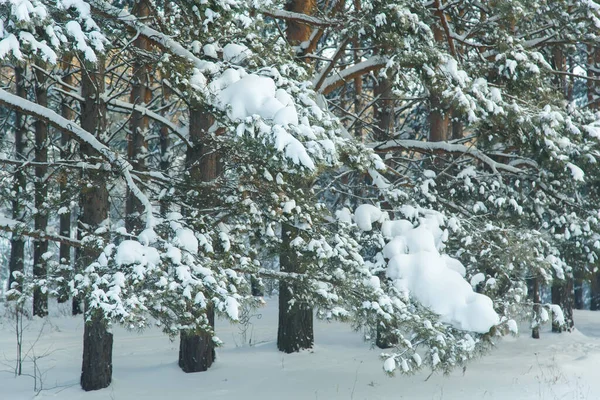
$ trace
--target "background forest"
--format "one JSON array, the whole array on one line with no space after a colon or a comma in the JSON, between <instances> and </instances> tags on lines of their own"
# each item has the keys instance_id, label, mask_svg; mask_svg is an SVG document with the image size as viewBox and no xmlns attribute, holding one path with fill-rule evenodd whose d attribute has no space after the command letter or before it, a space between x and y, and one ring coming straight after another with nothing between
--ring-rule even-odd
<instances>
[{"instance_id":1,"label":"background forest","mask_svg":"<svg viewBox=\"0 0 600 400\"><path fill-rule=\"evenodd\" d=\"M179 365L185 373L209 369L221 342L214 334L216 314L237 322L243 309L261 305L263 294L279 293L278 350L289 353L314 346L313 318L338 319L363 332L366 341L383 349L382 360L385 372L411 373L421 368L451 371L492 346L499 337L516 331L516 320L532 321L532 335L539 338L539 324L551 319L555 332L574 328L573 308L600 309L600 274L597 270L600 235L599 172L600 4L588 0L530 1L208 0L194 1L0 0L0 278L3 301L15 320L48 314L48 298L69 304L85 321L81 385L84 390L103 389L111 384L114 323L135 330L156 324L179 342Z\"/></svg>"}]
</instances>

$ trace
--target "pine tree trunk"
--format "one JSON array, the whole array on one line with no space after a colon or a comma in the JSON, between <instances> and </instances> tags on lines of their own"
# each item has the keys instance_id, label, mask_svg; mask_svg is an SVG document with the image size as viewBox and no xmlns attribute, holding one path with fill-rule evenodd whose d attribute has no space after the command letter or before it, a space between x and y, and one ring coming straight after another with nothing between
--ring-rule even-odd
<instances>
[{"instance_id":1,"label":"pine tree trunk","mask_svg":"<svg viewBox=\"0 0 600 400\"><path fill-rule=\"evenodd\" d=\"M600 273L597 271L591 273L591 280L590 284L591 290L591 299L590 310L596 311L600 310Z\"/></svg>"},{"instance_id":2,"label":"pine tree trunk","mask_svg":"<svg viewBox=\"0 0 600 400\"><path fill-rule=\"evenodd\" d=\"M60 200L61 207L65 207L67 211L60 214L59 219L59 231L61 236L70 237L71 233L71 220L69 188L70 174L66 168L60 174L59 184ZM71 247L65 243L59 243L59 261L62 268L60 272L61 277L66 280L69 278L71 267ZM61 116L69 120L75 120L75 113L67 96L63 96L61 100ZM67 85L72 85L73 81L73 76L70 69L71 56L65 56L62 62L63 81ZM66 160L70 154L70 139L68 134L63 132L61 136L60 156L62 160ZM65 290L61 290L58 299L59 303L66 303L69 299L69 293Z\"/></svg>"},{"instance_id":3,"label":"pine tree trunk","mask_svg":"<svg viewBox=\"0 0 600 400\"><path fill-rule=\"evenodd\" d=\"M83 356L82 371L80 382L82 389L86 391L98 390L108 387L112 380L112 357L113 335L108 330L106 323L102 317L103 316L93 315L90 321L86 322L84 329Z\"/></svg>"},{"instance_id":4,"label":"pine tree trunk","mask_svg":"<svg viewBox=\"0 0 600 400\"><path fill-rule=\"evenodd\" d=\"M169 136L169 129L166 125L162 125L160 131L159 143L160 145L160 169L164 176L168 176L168 171L170 164L170 160L169 147L170 143ZM162 84L162 94L161 105L164 110L165 108L165 114L169 111L166 109L170 96L170 90L166 84ZM169 210L168 201L160 201L160 214L165 215Z\"/></svg>"},{"instance_id":5,"label":"pine tree trunk","mask_svg":"<svg viewBox=\"0 0 600 400\"><path fill-rule=\"evenodd\" d=\"M48 252L48 241L43 240L34 240L33 259L33 274L37 282L34 288L33 299L33 315L40 316L46 316L48 312L48 301L47 290L44 286L47 278L47 260L44 259L44 255ZM36 231L45 232L48 224L47 201L47 186L45 181L47 172L47 166L37 164L35 168L34 197L34 204L36 211L34 217L34 225ZM46 123L39 120L35 122L35 161L38 163L47 163L48 159L47 147L48 135L48 127ZM35 91L36 103L42 107L46 107L48 103L47 96L46 78L44 74L36 69L34 74L36 78Z\"/></svg>"},{"instance_id":6,"label":"pine tree trunk","mask_svg":"<svg viewBox=\"0 0 600 400\"><path fill-rule=\"evenodd\" d=\"M186 156L186 164L192 182L211 182L219 176L219 156L217 150L211 146L208 131L214 121L211 115L198 106L190 108L190 137L193 147L188 149ZM197 333L182 331L180 335L179 365L184 372L198 372L205 371L211 366L215 359L215 346L210 333ZM199 208L207 208L216 202L213 191L208 188L200 188L198 197L200 201ZM206 312L210 324L214 331L215 318L213 305L208 305Z\"/></svg>"},{"instance_id":7,"label":"pine tree trunk","mask_svg":"<svg viewBox=\"0 0 600 400\"><path fill-rule=\"evenodd\" d=\"M145 160L147 153L147 145L146 135L149 125L148 117L140 111L133 110L130 121L130 134L128 140L128 159L135 170L142 171L146 169ZM132 66L132 88L130 96L130 103L145 106L150 103L152 93L149 87L148 64L141 62L137 56ZM139 233L143 226L140 216L142 215L144 208L139 199L127 188L126 204L125 225L128 232ZM132 10L133 15L142 20L146 19L150 14L150 6L147 0L138 0ZM140 35L133 42L134 47L142 51L148 51L150 48L150 43L146 38Z\"/></svg>"},{"instance_id":8,"label":"pine tree trunk","mask_svg":"<svg viewBox=\"0 0 600 400\"><path fill-rule=\"evenodd\" d=\"M179 360L178 363L180 368L187 373L207 371L212 365L216 358L215 347L210 334L206 333L198 334L182 331L180 335ZM214 327L214 309L210 306L207 310L207 315L210 325Z\"/></svg>"},{"instance_id":9,"label":"pine tree trunk","mask_svg":"<svg viewBox=\"0 0 600 400\"><path fill-rule=\"evenodd\" d=\"M313 309L298 298L294 285L280 280L279 287L279 313L277 346L279 350L288 353L296 352L302 349L312 348L314 342L313 321ZM297 229L290 225L282 224L282 243L280 253L280 270L284 272L302 272L302 267L289 244L297 234ZM289 20L285 37L292 46L298 46L310 40L311 29L308 25ZM286 10L312 16L317 8L317 2L313 0L288 0L286 4Z\"/></svg>"},{"instance_id":10,"label":"pine tree trunk","mask_svg":"<svg viewBox=\"0 0 600 400\"><path fill-rule=\"evenodd\" d=\"M394 117L394 102L392 98L393 94L392 91L391 82L388 78L380 78L374 89L375 95L380 97L376 104L373 117L376 124L375 141L385 141L390 139L393 137Z\"/></svg>"},{"instance_id":11,"label":"pine tree trunk","mask_svg":"<svg viewBox=\"0 0 600 400\"><path fill-rule=\"evenodd\" d=\"M573 314L574 295L573 284L573 279L571 276L567 276L565 280L553 285L551 291L552 299L552 303L560 306L564 315L565 325L562 326L555 322L553 317L552 328L552 332L560 333L566 330L569 331L574 327Z\"/></svg>"},{"instance_id":12,"label":"pine tree trunk","mask_svg":"<svg viewBox=\"0 0 600 400\"><path fill-rule=\"evenodd\" d=\"M111 382L112 368L112 353L113 337L102 314L97 311L88 316L84 329L84 341L82 371L80 383L83 390L87 391L101 389L109 386ZM104 92L104 72L103 60L98 60L98 71L87 70L82 73L82 96L84 100L81 105L81 122L82 128L98 137L106 128L106 105L102 100L100 94ZM81 226L90 228L92 232L108 217L109 203L109 197L104 174L98 170L88 170L86 177L89 184L82 185L80 198L81 212L80 218ZM86 247L81 249L78 260L82 269L99 257L100 250L96 248ZM86 159L95 158L99 156L94 148L86 143L81 143L80 148L82 158ZM89 304L86 304L86 311L89 312Z\"/></svg>"},{"instance_id":13,"label":"pine tree trunk","mask_svg":"<svg viewBox=\"0 0 600 400\"><path fill-rule=\"evenodd\" d=\"M534 304L533 306L533 310L536 320L539 320L541 311L541 303L539 285L539 278L536 277L532 279L532 300ZM532 338L536 339L540 339L539 322L536 322L536 325L532 329Z\"/></svg>"},{"instance_id":14,"label":"pine tree trunk","mask_svg":"<svg viewBox=\"0 0 600 400\"><path fill-rule=\"evenodd\" d=\"M293 46L299 46L303 43L309 40L311 33L311 28L309 25L293 21L289 21L286 33L286 37L289 43ZM307 15L313 15L317 7L317 0L288 0L285 7L286 10Z\"/></svg>"},{"instance_id":15,"label":"pine tree trunk","mask_svg":"<svg viewBox=\"0 0 600 400\"><path fill-rule=\"evenodd\" d=\"M9 289L14 281L13 272L24 273L24 253L25 243L22 237L13 234L11 238L11 251L9 259L9 275L8 284ZM17 195L13 197L12 204L12 216L14 220L22 221L24 210L23 199L26 188L26 179L24 174L21 169L16 168L13 179L13 190ZM15 122L15 160L25 160L26 126L26 116L16 111ZM24 70L20 67L15 67L15 73L16 89L17 95L23 98L27 98L27 92L25 84Z\"/></svg>"},{"instance_id":16,"label":"pine tree trunk","mask_svg":"<svg viewBox=\"0 0 600 400\"><path fill-rule=\"evenodd\" d=\"M433 93L430 96L430 112L429 117L430 131L428 140L432 142L446 141L448 137L449 114L445 110L440 95Z\"/></svg>"},{"instance_id":17,"label":"pine tree trunk","mask_svg":"<svg viewBox=\"0 0 600 400\"><path fill-rule=\"evenodd\" d=\"M585 308L583 285L584 280L580 277L578 277L574 279L574 305L575 309L582 310Z\"/></svg>"},{"instance_id":18,"label":"pine tree trunk","mask_svg":"<svg viewBox=\"0 0 600 400\"><path fill-rule=\"evenodd\" d=\"M313 309L298 297L298 288L293 284L281 280L279 284L279 313L277 347L281 352L290 353L305 349L312 348L314 341L313 318ZM280 270L283 272L302 272L296 255L290 244L292 240L296 237L298 233L296 228L288 224L283 224L282 229L282 241L280 255Z\"/></svg>"}]
</instances>

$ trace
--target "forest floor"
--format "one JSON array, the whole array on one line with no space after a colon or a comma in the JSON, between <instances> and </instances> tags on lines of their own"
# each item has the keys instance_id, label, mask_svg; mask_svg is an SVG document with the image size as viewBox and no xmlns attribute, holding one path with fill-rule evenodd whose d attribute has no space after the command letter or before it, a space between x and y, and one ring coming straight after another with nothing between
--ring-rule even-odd
<instances>
[{"instance_id":1,"label":"forest floor","mask_svg":"<svg viewBox=\"0 0 600 400\"><path fill-rule=\"evenodd\" d=\"M287 355L278 352L275 345L277 330L277 298L271 298L264 307L253 311L248 325L218 321L217 334L226 344L217 352L217 361L208 372L185 374L177 367L178 341L172 342L157 329L147 330L143 333L131 332L119 327L114 327L113 382L107 389L86 393L81 390L78 384L81 364L83 321L81 317L60 316L60 310L56 309L49 318L25 321L23 348L28 354L23 365L24 376L14 377L16 342L14 322L7 316L0 319L0 398L10 400L30 399L91 400L101 399L114 400L243 399L247 400L270 399L360 400L393 399L600 399L600 312L575 311L576 330L572 333L552 334L545 325L540 340L531 339L525 325L520 336L504 338L490 354L470 363L464 372L462 368L446 376L425 371L409 377L403 376L388 377L383 371L378 349L370 349L359 333L354 332L345 324L315 321L315 346L313 350ZM32 360L36 358L38 377L34 378L34 364Z\"/></svg>"}]
</instances>

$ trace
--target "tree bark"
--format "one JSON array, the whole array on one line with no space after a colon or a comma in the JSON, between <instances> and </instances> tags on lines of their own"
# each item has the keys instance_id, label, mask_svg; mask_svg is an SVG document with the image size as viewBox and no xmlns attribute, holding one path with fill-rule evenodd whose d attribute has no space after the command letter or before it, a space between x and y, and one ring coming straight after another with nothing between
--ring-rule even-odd
<instances>
[{"instance_id":1,"label":"tree bark","mask_svg":"<svg viewBox=\"0 0 600 400\"><path fill-rule=\"evenodd\" d=\"M59 219L59 232L61 236L67 237L71 237L71 218L69 188L70 173L67 169L63 169L60 174L59 179L59 183L60 201L61 207L65 207L67 211L60 214ZM60 243L59 254L59 262L61 266L60 274L63 279L67 280L70 275L71 263L71 247L66 243ZM71 86L73 82L73 76L70 70L71 56L69 55L64 57L62 62L63 82L67 85ZM75 114L68 96L62 96L61 103L61 115L67 119L71 120L75 120ZM69 148L70 144L70 138L68 134L63 132L61 135L60 158L65 160L69 157L71 153ZM61 290L58 299L59 303L66 303L69 299L69 293L65 290Z\"/></svg>"},{"instance_id":2,"label":"tree bark","mask_svg":"<svg viewBox=\"0 0 600 400\"><path fill-rule=\"evenodd\" d=\"M574 305L575 309L581 310L585 309L584 293L583 288L583 283L584 281L580 274L579 274L575 277L574 282Z\"/></svg>"},{"instance_id":3,"label":"tree bark","mask_svg":"<svg viewBox=\"0 0 600 400\"><path fill-rule=\"evenodd\" d=\"M534 304L533 307L533 311L536 319L539 320L541 311L541 303L539 285L539 279L540 278L536 277L532 279L532 300ZM532 329L532 338L536 339L540 339L539 323L541 322L537 321L536 320L536 324Z\"/></svg>"},{"instance_id":4,"label":"tree bark","mask_svg":"<svg viewBox=\"0 0 600 400\"><path fill-rule=\"evenodd\" d=\"M217 149L211 146L208 131L214 121L211 115L206 112L199 106L190 108L190 139L193 145L186 153L186 164L191 182L211 182L219 176L219 158ZM179 365L184 372L200 372L205 371L211 366L215 359L215 346L210 332L197 333L182 331L180 335ZM199 191L200 208L207 208L216 203L215 192L203 186ZM213 305L208 304L206 311L207 317L213 330L215 318Z\"/></svg>"},{"instance_id":5,"label":"tree bark","mask_svg":"<svg viewBox=\"0 0 600 400\"><path fill-rule=\"evenodd\" d=\"M313 319L313 308L297 297L297 288L293 284L280 281L279 286L279 313L277 346L279 350L288 353L296 352L302 349L312 348L314 342ZM298 232L296 228L288 224L282 224L282 242L280 252L280 270L284 272L302 272L303 268L290 245L291 241L297 236ZM308 25L295 21L289 20L286 35L289 43L294 46L298 46L310 40L311 29ZM317 0L288 0L286 4L286 10L301 13L308 15L313 15L317 8Z\"/></svg>"},{"instance_id":6,"label":"tree bark","mask_svg":"<svg viewBox=\"0 0 600 400\"><path fill-rule=\"evenodd\" d=\"M81 387L86 391L101 389L110 386L112 373L112 350L113 338L108 329L107 322L99 311L93 311L87 318L84 329L84 339ZM103 60L99 60L97 70L93 71L84 69L82 73L82 96L84 100L81 105L81 127L87 131L94 133L99 138L106 128L106 105L99 94L104 93L104 69ZM87 181L82 186L80 197L81 212L80 219L80 226L92 232L108 217L109 203L109 198L104 175L100 170L88 170L86 174ZM90 246L80 249L78 260L81 268L85 268L99 256L101 250ZM81 154L84 159L93 158L100 156L92 146L82 141L80 148ZM87 303L86 311L90 311Z\"/></svg>"},{"instance_id":7,"label":"tree bark","mask_svg":"<svg viewBox=\"0 0 600 400\"><path fill-rule=\"evenodd\" d=\"M48 251L48 242L45 240L34 240L33 259L33 272L36 283L34 287L33 300L33 315L40 316L46 316L48 312L48 298L46 284L47 286L47 261L44 256ZM41 164L37 164L34 169L35 170L34 193L34 204L36 211L34 217L34 226L37 231L45 232L48 224L47 199L47 186L46 182L47 166ZM38 120L35 124L35 161L39 163L46 163L48 159L47 145L48 139L48 125L43 121ZM36 103L42 107L48 106L46 80L46 76L40 71L35 69L35 89Z\"/></svg>"},{"instance_id":8,"label":"tree bark","mask_svg":"<svg viewBox=\"0 0 600 400\"><path fill-rule=\"evenodd\" d=\"M448 137L449 113L444 108L444 106L441 100L441 96L435 93L430 93L430 112L429 117L430 131L428 140L432 142L446 141Z\"/></svg>"},{"instance_id":9,"label":"tree bark","mask_svg":"<svg viewBox=\"0 0 600 400\"><path fill-rule=\"evenodd\" d=\"M384 141L389 140L393 136L394 118L394 102L392 96L391 79L379 77L379 81L375 87L375 96L380 96L374 109L374 120L376 123L375 141Z\"/></svg>"},{"instance_id":10,"label":"tree bark","mask_svg":"<svg viewBox=\"0 0 600 400\"><path fill-rule=\"evenodd\" d=\"M573 290L573 280L572 276L567 276L565 280L553 285L551 291L552 303L560 306L564 315L565 325L562 326L555 322L553 316L552 327L552 332L556 332L559 333L565 331L569 331L574 327L573 314L574 295Z\"/></svg>"},{"instance_id":11,"label":"tree bark","mask_svg":"<svg viewBox=\"0 0 600 400\"><path fill-rule=\"evenodd\" d=\"M15 272L24 273L24 251L25 245L24 238L13 234L11 238L11 251L9 261L9 276L8 283L10 288L15 280L13 274ZM12 216L14 220L22 221L24 210L23 203L26 187L26 179L22 169L16 167L13 179L13 190L15 194L12 201ZM15 119L15 159L20 160L25 159L25 147L27 131L26 124L26 115L16 112ZM20 67L15 67L15 73L16 89L17 95L23 98L27 98L27 90L25 84L24 70Z\"/></svg>"},{"instance_id":12,"label":"tree bark","mask_svg":"<svg viewBox=\"0 0 600 400\"><path fill-rule=\"evenodd\" d=\"M596 311L600 309L600 273L597 271L591 273L591 299L590 310Z\"/></svg>"},{"instance_id":13,"label":"tree bark","mask_svg":"<svg viewBox=\"0 0 600 400\"><path fill-rule=\"evenodd\" d=\"M160 135L159 139L160 145L160 168L164 176L168 176L168 171L170 164L170 160L169 147L170 143L169 136L169 129L166 125L162 125L160 131ZM170 89L166 84L162 84L162 97L161 104L163 108L166 106L170 97ZM160 201L160 214L165 215L169 210L168 202L164 201ZM165 115L168 111L165 108Z\"/></svg>"},{"instance_id":14,"label":"tree bark","mask_svg":"<svg viewBox=\"0 0 600 400\"><path fill-rule=\"evenodd\" d=\"M299 46L303 43L309 40L311 33L311 28L309 25L296 21L289 21L287 28L286 35L288 42L293 46ZM307 15L313 15L317 6L316 0L288 0L285 7L286 10Z\"/></svg>"},{"instance_id":15,"label":"tree bark","mask_svg":"<svg viewBox=\"0 0 600 400\"><path fill-rule=\"evenodd\" d=\"M295 284L284 282L282 279L279 284L279 313L277 347L281 351L287 353L292 353L304 349L312 348L314 341L313 318L313 309L299 298L297 293L299 288ZM298 229L288 224L283 224L282 229L282 241L280 253L280 270L283 272L302 272L301 265L295 252L290 243L298 234Z\"/></svg>"},{"instance_id":16,"label":"tree bark","mask_svg":"<svg viewBox=\"0 0 600 400\"><path fill-rule=\"evenodd\" d=\"M128 160L135 169L141 171L146 169L145 160L148 144L147 145L146 135L149 125L149 121L148 117L138 110L133 109L130 122L130 135L128 139ZM152 93L149 87L149 69L147 64L140 61L139 57L135 57L132 69L132 88L130 96L130 103L146 105L150 102ZM128 189L126 199L126 212L125 219L127 232L132 232L139 233L143 226L140 216L142 215L144 208L139 199ZM150 3L146 0L138 0L133 8L132 14L144 21L150 14ZM150 41L145 37L140 35L134 40L133 44L135 48L141 51L146 51L150 50Z\"/></svg>"},{"instance_id":17,"label":"tree bark","mask_svg":"<svg viewBox=\"0 0 600 400\"><path fill-rule=\"evenodd\" d=\"M187 373L206 371L211 367L216 358L215 348L210 334L198 334L182 331L180 335L179 360L178 363L180 368ZM210 305L207 314L210 325L214 328L214 309Z\"/></svg>"},{"instance_id":18,"label":"tree bark","mask_svg":"<svg viewBox=\"0 0 600 400\"><path fill-rule=\"evenodd\" d=\"M80 379L81 387L86 391L99 390L109 386L112 379L112 357L113 335L108 330L106 323L101 315L92 315L89 321L86 322L84 330L83 357L81 380Z\"/></svg>"}]
</instances>

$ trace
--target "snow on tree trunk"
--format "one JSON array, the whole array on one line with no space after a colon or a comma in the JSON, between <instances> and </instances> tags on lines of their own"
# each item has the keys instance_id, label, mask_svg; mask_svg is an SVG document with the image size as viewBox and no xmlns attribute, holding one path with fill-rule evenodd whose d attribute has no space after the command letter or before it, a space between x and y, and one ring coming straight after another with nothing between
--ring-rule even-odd
<instances>
[{"instance_id":1,"label":"snow on tree trunk","mask_svg":"<svg viewBox=\"0 0 600 400\"><path fill-rule=\"evenodd\" d=\"M309 40L311 33L311 27L306 24L290 21L287 27L286 36L289 43L294 46L298 46L302 47L302 43L306 42ZM314 11L316 10L317 4L316 0L288 0L285 7L285 10L307 15L313 15Z\"/></svg>"},{"instance_id":2,"label":"snow on tree trunk","mask_svg":"<svg viewBox=\"0 0 600 400\"><path fill-rule=\"evenodd\" d=\"M281 280L279 284L279 313L277 346L280 351L287 353L292 353L304 349L312 348L314 341L313 318L313 309L299 298L297 293L298 289L294 284ZM290 244L297 235L299 230L288 224L283 224L282 229L282 241L280 255L280 270L283 272L292 272L299 273L303 272L297 256Z\"/></svg>"},{"instance_id":3,"label":"snow on tree trunk","mask_svg":"<svg viewBox=\"0 0 600 400\"><path fill-rule=\"evenodd\" d=\"M43 165L48 162L48 152L47 148L48 136L48 127L45 121L39 120L35 122L35 142L34 155L36 163L44 163L35 165L34 200L34 205L35 209L34 222L35 230L45 232L48 224L47 201L47 183L46 185L47 166ZM45 280L47 277L47 262L45 255L48 251L48 240L34 240L33 259L33 271L36 282L33 295L33 315L42 316L46 316L48 312L48 298ZM36 103L43 107L47 107L48 103L46 80L45 74L36 69L34 74L35 78L35 91Z\"/></svg>"},{"instance_id":4,"label":"snow on tree trunk","mask_svg":"<svg viewBox=\"0 0 600 400\"><path fill-rule=\"evenodd\" d=\"M26 184L26 179L22 170L16 167L13 179L13 184L12 188L16 196L13 197L12 206L12 216L14 220L21 221L23 218L24 209L23 198L25 194ZM24 253L25 243L23 238L13 233L11 240L11 251L9 261L9 289L14 281L13 272L24 272ZM26 116L17 111L15 117L15 160L24 160L26 137ZM25 83L24 70L20 67L15 67L15 78L17 95L23 98L27 98L27 93Z\"/></svg>"},{"instance_id":5,"label":"snow on tree trunk","mask_svg":"<svg viewBox=\"0 0 600 400\"><path fill-rule=\"evenodd\" d=\"M567 276L565 280L554 284L551 289L552 303L560 306L564 315L564 325L561 325L553 316L552 328L552 332L556 332L559 333L565 331L569 331L574 327L573 314L574 296L573 283L573 279L571 276Z\"/></svg>"},{"instance_id":6,"label":"snow on tree trunk","mask_svg":"<svg viewBox=\"0 0 600 400\"><path fill-rule=\"evenodd\" d=\"M430 112L429 117L430 131L428 141L435 142L446 141L448 138L448 132L449 114L445 110L439 94L432 93L430 96Z\"/></svg>"},{"instance_id":7,"label":"snow on tree trunk","mask_svg":"<svg viewBox=\"0 0 600 400\"><path fill-rule=\"evenodd\" d=\"M84 329L84 339L81 387L87 391L101 389L110 386L112 375L112 352L113 338L108 329L107 322L101 313L96 311L87 318ZM106 129L106 105L98 94L104 93L104 79L103 62L99 62L97 71L86 71L82 73L82 95L84 99L81 105L81 128L98 136ZM107 219L109 207L109 197L103 172L98 170L84 171L86 175L81 189L80 202L81 210L80 225L88 228L92 234L100 224ZM87 245L80 252L79 258L80 268L84 268L96 259L102 250ZM98 153L89 143L81 142L80 149L82 158L86 159L99 157ZM88 303L85 309L89 309Z\"/></svg>"}]
</instances>

